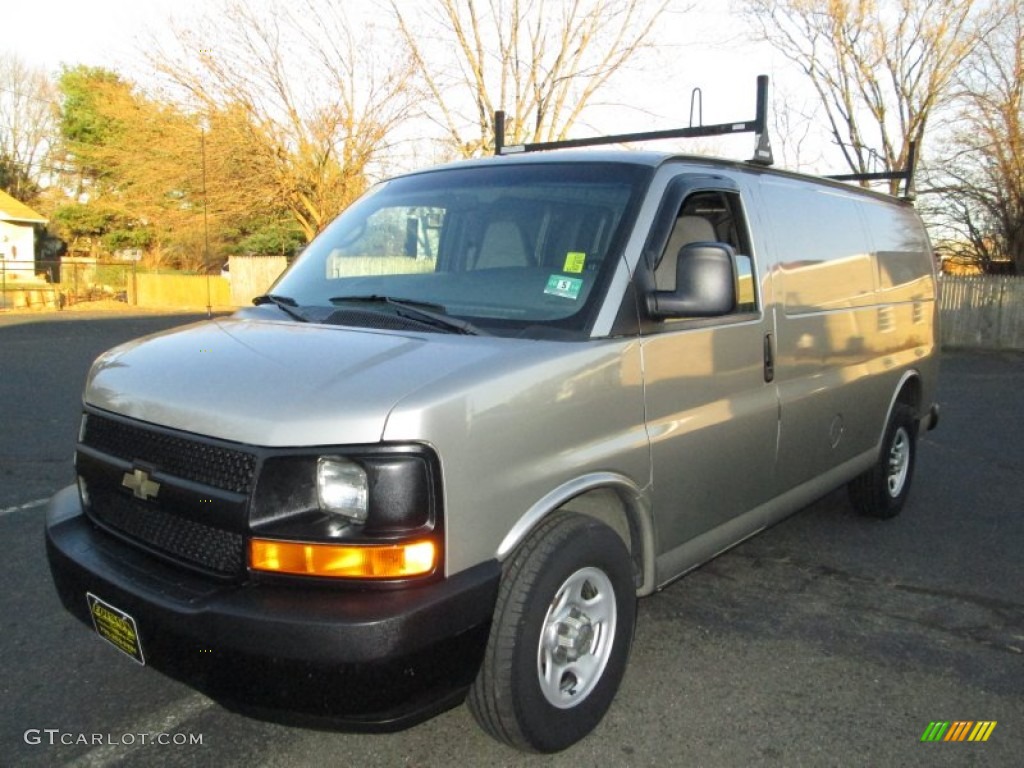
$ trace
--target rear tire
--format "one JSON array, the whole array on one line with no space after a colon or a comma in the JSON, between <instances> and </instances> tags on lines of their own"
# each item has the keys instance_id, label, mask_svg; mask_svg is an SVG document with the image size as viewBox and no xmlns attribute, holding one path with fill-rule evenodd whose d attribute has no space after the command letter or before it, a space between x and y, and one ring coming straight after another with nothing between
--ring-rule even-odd
<instances>
[{"instance_id":1,"label":"rear tire","mask_svg":"<svg viewBox=\"0 0 1024 768\"><path fill-rule=\"evenodd\" d=\"M589 734L604 716L619 687L629 654L636 617L636 598L630 556L619 536L601 522L578 514L556 513L542 523L519 547L505 566L484 662L468 696L468 707L483 730L496 739L524 751L551 752L562 750Z\"/></svg>"},{"instance_id":2,"label":"rear tire","mask_svg":"<svg viewBox=\"0 0 1024 768\"><path fill-rule=\"evenodd\" d=\"M897 515L902 509L910 490L916 456L916 440L918 424L912 407L898 401L894 406L886 430L878 459L873 467L849 483L848 492L852 505L862 515L878 518L891 518Z\"/></svg>"}]
</instances>

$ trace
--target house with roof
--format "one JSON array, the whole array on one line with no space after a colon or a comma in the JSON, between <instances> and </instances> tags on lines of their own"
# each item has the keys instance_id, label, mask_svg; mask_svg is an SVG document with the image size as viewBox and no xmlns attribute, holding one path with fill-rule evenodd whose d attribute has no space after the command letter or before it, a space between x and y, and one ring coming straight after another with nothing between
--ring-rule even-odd
<instances>
[{"instance_id":1,"label":"house with roof","mask_svg":"<svg viewBox=\"0 0 1024 768\"><path fill-rule=\"evenodd\" d=\"M10 262L17 262L21 265L26 265L31 275L35 259L35 248L36 226L47 224L47 219L10 195L0 190L0 261L8 262L7 266L11 267Z\"/></svg>"}]
</instances>

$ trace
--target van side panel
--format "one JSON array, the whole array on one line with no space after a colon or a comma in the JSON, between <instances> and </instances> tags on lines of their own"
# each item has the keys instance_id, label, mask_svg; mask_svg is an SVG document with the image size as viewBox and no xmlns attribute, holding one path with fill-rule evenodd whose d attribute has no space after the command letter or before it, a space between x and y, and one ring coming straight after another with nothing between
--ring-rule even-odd
<instances>
[{"instance_id":1,"label":"van side panel","mask_svg":"<svg viewBox=\"0 0 1024 768\"><path fill-rule=\"evenodd\" d=\"M645 422L640 344L634 339L595 341L588 344L497 339L492 342L506 349L491 365L429 383L400 402L389 415L384 440L429 442L441 457L445 511L446 571L449 576L494 558L512 528L554 491L592 474L616 475L644 493L650 485L650 456Z\"/></svg>"},{"instance_id":2,"label":"van side panel","mask_svg":"<svg viewBox=\"0 0 1024 768\"><path fill-rule=\"evenodd\" d=\"M776 265L784 314L788 317L847 310L874 305L876 282L867 234L855 200L845 193L828 189L823 190L791 182L772 182L765 198L770 221L774 227L779 242L785 246ZM833 345L841 338L829 339Z\"/></svg>"},{"instance_id":3,"label":"van side panel","mask_svg":"<svg viewBox=\"0 0 1024 768\"><path fill-rule=\"evenodd\" d=\"M782 414L776 492L781 494L840 464L864 455L878 444L896 387L908 369L925 362L934 353L934 287L927 238L912 209L853 191L781 177L761 177L761 191L773 264L772 278L778 302L776 367Z\"/></svg>"},{"instance_id":4,"label":"van side panel","mask_svg":"<svg viewBox=\"0 0 1024 768\"><path fill-rule=\"evenodd\" d=\"M920 374L921 394L920 406L923 412L935 401L938 363L937 328L938 302L933 249L921 220L912 208L865 198L861 208L872 244L878 283L878 322L880 336L885 337L883 362L905 370L910 367Z\"/></svg>"},{"instance_id":5,"label":"van side panel","mask_svg":"<svg viewBox=\"0 0 1024 768\"><path fill-rule=\"evenodd\" d=\"M647 415L650 438L659 554L670 552L713 529L726 524L761 503L772 486L778 425L778 407L774 387L763 380L763 339L766 326L761 320L716 327L671 331L646 337L643 341ZM660 572L659 579L663 581L677 574Z\"/></svg>"},{"instance_id":6,"label":"van side panel","mask_svg":"<svg viewBox=\"0 0 1024 768\"><path fill-rule=\"evenodd\" d=\"M925 231L913 210L886 204L880 201L866 200L860 205L872 244L878 284L880 304L916 303L922 306L936 298L931 247Z\"/></svg>"}]
</instances>

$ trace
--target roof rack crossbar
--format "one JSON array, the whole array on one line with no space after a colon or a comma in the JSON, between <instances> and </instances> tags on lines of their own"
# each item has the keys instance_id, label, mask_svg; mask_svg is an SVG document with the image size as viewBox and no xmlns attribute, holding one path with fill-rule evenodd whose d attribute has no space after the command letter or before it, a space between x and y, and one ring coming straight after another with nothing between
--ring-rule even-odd
<instances>
[{"instance_id":1,"label":"roof rack crossbar","mask_svg":"<svg viewBox=\"0 0 1024 768\"><path fill-rule=\"evenodd\" d=\"M838 181L877 181L900 180L904 181L904 197L909 200L913 200L915 195L914 183L917 155L917 144L914 140L908 143L907 159L905 168L900 171L896 171L865 173L856 173L829 175L827 178Z\"/></svg>"},{"instance_id":2,"label":"roof rack crossbar","mask_svg":"<svg viewBox=\"0 0 1024 768\"><path fill-rule=\"evenodd\" d=\"M891 172L852 173L848 174L833 174L826 177L832 180L843 181L879 181L884 180L905 179L908 174L904 171L895 171Z\"/></svg>"},{"instance_id":3,"label":"roof rack crossbar","mask_svg":"<svg viewBox=\"0 0 1024 768\"><path fill-rule=\"evenodd\" d=\"M742 133L758 133L758 145L752 162L768 165L772 163L771 149L766 133L768 76L762 75L757 78L757 111L755 119L711 125L699 125L658 131L620 134L579 139L572 139L511 145L505 145L505 114L502 110L495 113L495 155L503 155L550 150L677 138L693 138Z\"/></svg>"}]
</instances>

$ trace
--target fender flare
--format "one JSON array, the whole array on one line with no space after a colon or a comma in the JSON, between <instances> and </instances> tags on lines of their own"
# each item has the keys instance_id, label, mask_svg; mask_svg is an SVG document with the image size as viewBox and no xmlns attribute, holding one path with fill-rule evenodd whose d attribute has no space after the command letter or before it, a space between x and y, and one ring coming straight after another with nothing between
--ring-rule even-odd
<instances>
[{"instance_id":1,"label":"fender flare","mask_svg":"<svg viewBox=\"0 0 1024 768\"><path fill-rule=\"evenodd\" d=\"M573 479L553 489L538 500L516 521L502 540L496 552L498 562L503 562L542 520L574 499L592 491L611 490L622 503L622 512L628 526L629 541L625 541L633 559L638 597L654 592L655 576L655 536L653 518L648 495L635 483L624 475L612 472L594 472ZM600 515L591 515L601 520Z\"/></svg>"},{"instance_id":2,"label":"fender flare","mask_svg":"<svg viewBox=\"0 0 1024 768\"><path fill-rule=\"evenodd\" d=\"M893 391L876 443L876 450L880 450L894 407L899 401L908 384L912 382L919 388L921 377L919 370L910 369L904 372ZM911 404L914 408L919 422L921 417L920 392Z\"/></svg>"}]
</instances>

